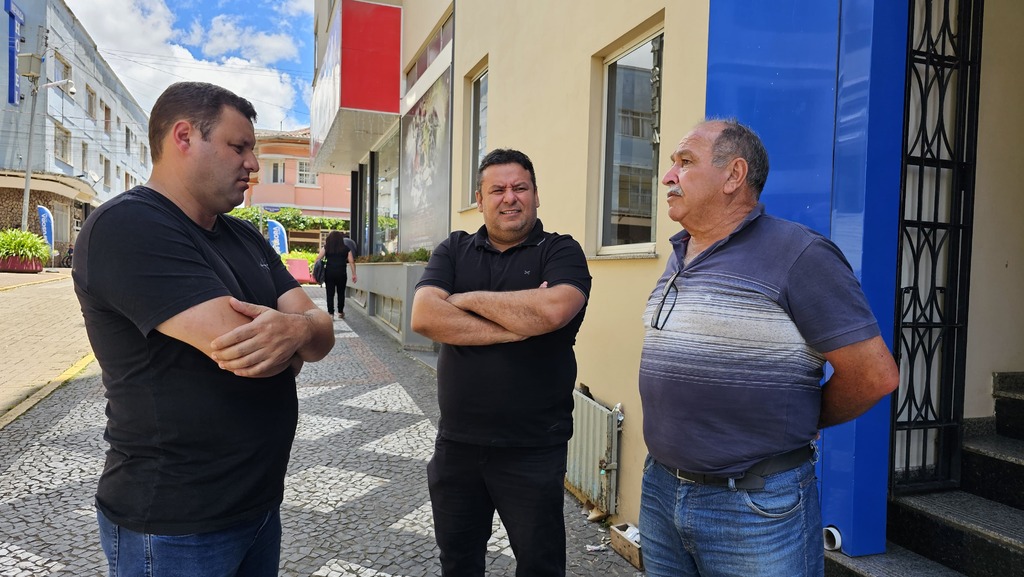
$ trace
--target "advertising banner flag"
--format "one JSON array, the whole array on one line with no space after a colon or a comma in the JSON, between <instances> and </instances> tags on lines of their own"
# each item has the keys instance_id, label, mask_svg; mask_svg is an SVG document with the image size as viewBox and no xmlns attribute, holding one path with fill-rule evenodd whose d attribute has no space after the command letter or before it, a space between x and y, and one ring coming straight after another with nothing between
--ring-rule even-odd
<instances>
[{"instance_id":1,"label":"advertising banner flag","mask_svg":"<svg viewBox=\"0 0 1024 577\"><path fill-rule=\"evenodd\" d=\"M53 222L54 222L52 214L46 207L41 206L37 206L37 211L40 219L40 223L43 237L53 250Z\"/></svg>"},{"instance_id":2,"label":"advertising banner flag","mask_svg":"<svg viewBox=\"0 0 1024 577\"><path fill-rule=\"evenodd\" d=\"M283 254L288 252L287 236L284 227L278 221L272 220L267 221L268 240L278 254Z\"/></svg>"}]
</instances>

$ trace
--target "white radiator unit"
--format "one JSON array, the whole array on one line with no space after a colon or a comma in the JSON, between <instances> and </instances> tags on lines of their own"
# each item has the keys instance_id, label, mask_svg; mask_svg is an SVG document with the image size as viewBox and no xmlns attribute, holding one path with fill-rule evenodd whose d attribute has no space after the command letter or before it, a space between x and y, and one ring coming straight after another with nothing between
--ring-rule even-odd
<instances>
[{"instance_id":1,"label":"white radiator unit","mask_svg":"<svg viewBox=\"0 0 1024 577\"><path fill-rule=\"evenodd\" d=\"M568 452L566 482L594 504L598 508L608 514L616 514L617 498L617 474L621 412L617 409L608 409L587 396L576 388L573 393L574 404L573 417L573 435L568 444Z\"/></svg>"}]
</instances>

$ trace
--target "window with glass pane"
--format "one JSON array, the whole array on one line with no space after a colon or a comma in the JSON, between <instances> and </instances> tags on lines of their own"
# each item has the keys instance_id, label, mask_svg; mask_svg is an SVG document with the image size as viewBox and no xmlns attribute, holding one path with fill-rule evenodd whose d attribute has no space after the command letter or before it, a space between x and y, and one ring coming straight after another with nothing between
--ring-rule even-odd
<instances>
[{"instance_id":1,"label":"window with glass pane","mask_svg":"<svg viewBox=\"0 0 1024 577\"><path fill-rule=\"evenodd\" d=\"M56 158L66 163L71 164L71 136L70 131L58 125L55 125L54 140L54 153Z\"/></svg>"},{"instance_id":2,"label":"window with glass pane","mask_svg":"<svg viewBox=\"0 0 1024 577\"><path fill-rule=\"evenodd\" d=\"M311 171L311 163L308 161L298 161L298 184L315 185L317 181L316 174Z\"/></svg>"},{"instance_id":3,"label":"window with glass pane","mask_svg":"<svg viewBox=\"0 0 1024 577\"><path fill-rule=\"evenodd\" d=\"M471 140L472 147L469 180L469 193L466 205L474 205L477 174L480 164L487 151L487 111L488 75L485 71L473 84L473 134Z\"/></svg>"},{"instance_id":4,"label":"window with glass pane","mask_svg":"<svg viewBox=\"0 0 1024 577\"><path fill-rule=\"evenodd\" d=\"M376 226L374 230L373 253L392 253L398 251L399 215L399 172L400 164L399 147L400 143L399 132L395 132L382 146L377 155L376 215Z\"/></svg>"},{"instance_id":5,"label":"window with glass pane","mask_svg":"<svg viewBox=\"0 0 1024 577\"><path fill-rule=\"evenodd\" d=\"M602 223L602 246L607 247L651 242L655 240L653 223L654 199L657 190L658 142L658 121L660 114L660 68L662 35L658 35L608 64L606 69L607 81Z\"/></svg>"},{"instance_id":6,"label":"window with glass pane","mask_svg":"<svg viewBox=\"0 0 1024 577\"><path fill-rule=\"evenodd\" d=\"M272 162L270 165L270 183L285 183L284 168L284 162Z\"/></svg>"}]
</instances>

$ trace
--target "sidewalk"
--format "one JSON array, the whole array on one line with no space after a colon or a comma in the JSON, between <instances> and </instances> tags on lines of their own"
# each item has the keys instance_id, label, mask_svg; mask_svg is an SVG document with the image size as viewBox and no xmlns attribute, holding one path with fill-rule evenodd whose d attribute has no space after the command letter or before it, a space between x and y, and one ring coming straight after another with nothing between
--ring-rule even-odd
<instances>
[{"instance_id":1,"label":"sidewalk","mask_svg":"<svg viewBox=\"0 0 1024 577\"><path fill-rule=\"evenodd\" d=\"M307 365L299 377L300 418L288 474L283 512L282 575L300 577L413 577L439 574L424 468L431 454L437 418L435 375L427 364L409 356L355 307L349 307L348 319L335 321L337 344L326 360ZM95 514L92 501L106 446L102 436L105 421L103 391L97 364L93 363L0 431L0 575L79 576L105 575L104 560L95 535ZM566 494L565 507L568 544L567 575L633 577L639 573L611 549L589 553L586 546L607 543L608 532L587 521L574 498ZM0 325L7 343L18 307L44 314L33 306L52 309L69 308L79 317L77 304L57 297L70 289L69 279L0 292ZM504 530L498 525L489 547L488 575L514 575L514 562ZM38 338L35 359L51 356L55 334ZM322 288L307 289L319 306L324 306ZM6 373L0 373L0 387L9 380Z\"/></svg>"},{"instance_id":2,"label":"sidewalk","mask_svg":"<svg viewBox=\"0 0 1024 577\"><path fill-rule=\"evenodd\" d=\"M92 358L77 299L74 293L69 269L46 269L46 272L35 274L0 273L0 335L4 335L0 343L0 425L17 415L7 413L20 403L37 393L44 394L48 385L55 385L69 377L65 372L71 370L75 372Z\"/></svg>"}]
</instances>

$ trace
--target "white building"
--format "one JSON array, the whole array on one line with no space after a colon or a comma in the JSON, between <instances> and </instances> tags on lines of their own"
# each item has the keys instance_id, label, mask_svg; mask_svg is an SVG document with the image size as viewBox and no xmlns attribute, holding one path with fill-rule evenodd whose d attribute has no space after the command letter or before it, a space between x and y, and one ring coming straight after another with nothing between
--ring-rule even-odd
<instances>
[{"instance_id":1,"label":"white building","mask_svg":"<svg viewBox=\"0 0 1024 577\"><path fill-rule=\"evenodd\" d=\"M90 208L133 186L147 180L151 169L148 141L148 117L99 53L97 46L63 0L3 0L7 25L2 26L9 52L0 61L0 75L4 83L0 129L0 229L21 227L26 165L30 161L29 231L40 231L35 206L47 206L54 216L54 249L64 252ZM41 87L36 94L33 113L33 77L20 75L32 68L32 60L37 67L36 85Z\"/></svg>"}]
</instances>

